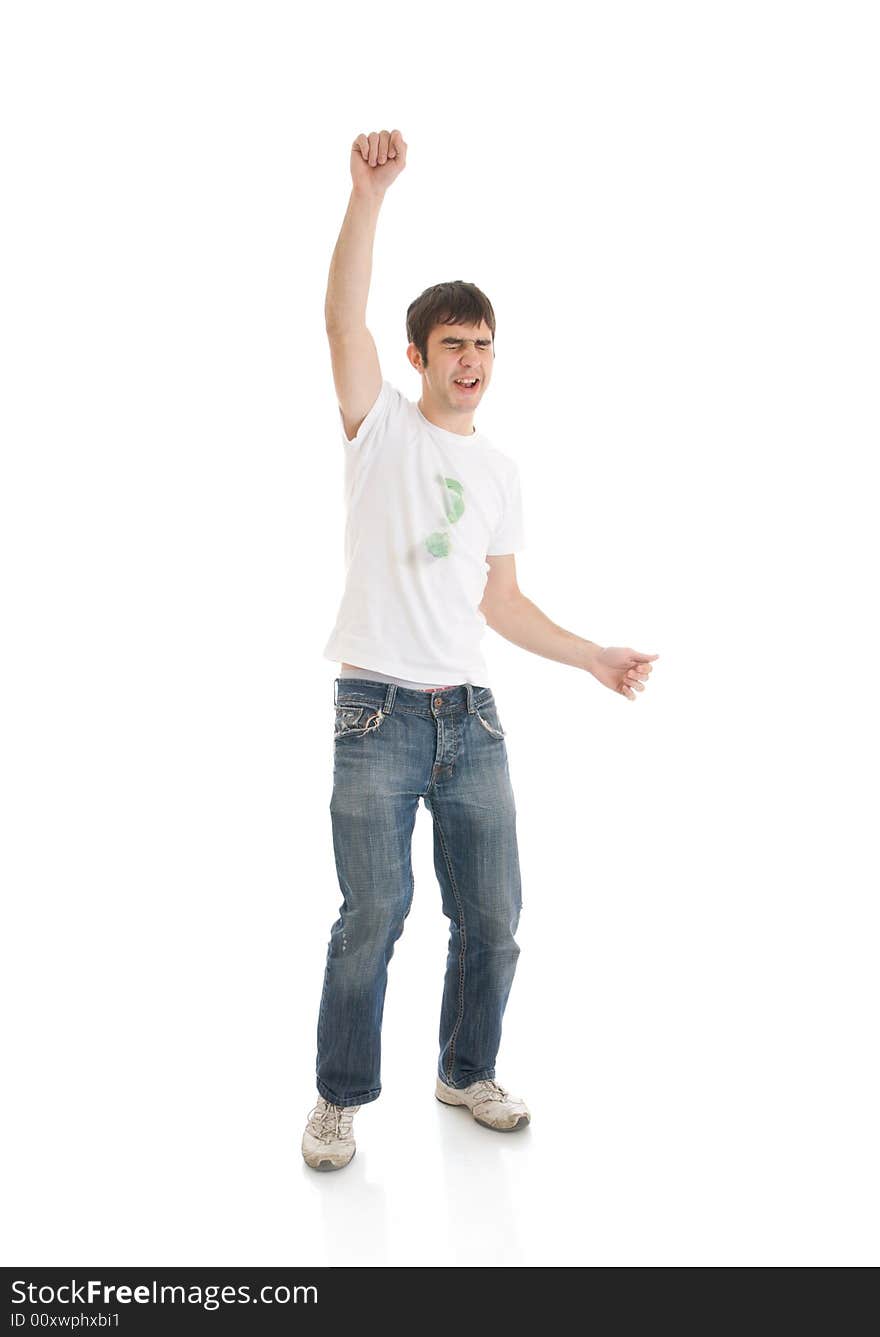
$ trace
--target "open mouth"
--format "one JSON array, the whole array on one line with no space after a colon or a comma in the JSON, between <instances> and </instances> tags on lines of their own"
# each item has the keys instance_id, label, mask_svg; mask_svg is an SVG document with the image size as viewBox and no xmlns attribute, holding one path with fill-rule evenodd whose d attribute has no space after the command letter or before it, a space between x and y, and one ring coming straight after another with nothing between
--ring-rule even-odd
<instances>
[{"instance_id":1,"label":"open mouth","mask_svg":"<svg viewBox=\"0 0 880 1337\"><path fill-rule=\"evenodd\" d=\"M480 384L479 378L462 378L454 381L454 384L465 393L474 393Z\"/></svg>"}]
</instances>

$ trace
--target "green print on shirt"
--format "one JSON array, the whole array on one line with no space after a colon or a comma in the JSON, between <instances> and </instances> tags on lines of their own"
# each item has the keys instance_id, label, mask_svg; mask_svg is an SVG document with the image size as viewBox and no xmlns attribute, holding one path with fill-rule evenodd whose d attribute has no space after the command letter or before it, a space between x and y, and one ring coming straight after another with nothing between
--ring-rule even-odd
<instances>
[{"instance_id":1,"label":"green print on shirt","mask_svg":"<svg viewBox=\"0 0 880 1337\"><path fill-rule=\"evenodd\" d=\"M456 523L464 513L463 485L457 479L438 476L437 480L443 488L443 504L446 517L451 525ZM429 535L425 540L426 547L433 557L447 557L451 550L451 538L448 530L438 530Z\"/></svg>"}]
</instances>

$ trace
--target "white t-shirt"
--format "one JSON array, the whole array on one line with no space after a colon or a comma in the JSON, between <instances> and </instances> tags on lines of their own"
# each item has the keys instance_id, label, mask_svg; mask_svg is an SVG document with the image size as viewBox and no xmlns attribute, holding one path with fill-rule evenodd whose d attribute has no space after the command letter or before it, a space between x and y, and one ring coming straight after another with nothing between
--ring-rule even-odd
<instances>
[{"instance_id":1,"label":"white t-shirt","mask_svg":"<svg viewBox=\"0 0 880 1337\"><path fill-rule=\"evenodd\" d=\"M416 404L385 380L378 396L353 440L348 441L339 415L345 454L345 589L324 657L419 682L486 685L487 669L479 645L487 624L479 609L489 569L485 556L514 553L525 546L519 471L515 460L492 445L482 433L461 436L429 423Z\"/></svg>"}]
</instances>

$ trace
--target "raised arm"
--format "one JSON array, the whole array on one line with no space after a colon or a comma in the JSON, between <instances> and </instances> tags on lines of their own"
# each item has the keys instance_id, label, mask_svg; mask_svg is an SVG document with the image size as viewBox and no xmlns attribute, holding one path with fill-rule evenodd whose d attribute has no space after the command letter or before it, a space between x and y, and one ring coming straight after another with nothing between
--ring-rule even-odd
<instances>
[{"instance_id":1,"label":"raised arm","mask_svg":"<svg viewBox=\"0 0 880 1337\"><path fill-rule=\"evenodd\" d=\"M325 325L329 341L334 382L346 436L352 439L380 393L382 377L376 346L366 324L366 311L372 268L372 254L377 220L385 192L405 167L407 147L399 130L360 134L352 144L350 166L353 186L347 210L331 261L325 304Z\"/></svg>"}]
</instances>

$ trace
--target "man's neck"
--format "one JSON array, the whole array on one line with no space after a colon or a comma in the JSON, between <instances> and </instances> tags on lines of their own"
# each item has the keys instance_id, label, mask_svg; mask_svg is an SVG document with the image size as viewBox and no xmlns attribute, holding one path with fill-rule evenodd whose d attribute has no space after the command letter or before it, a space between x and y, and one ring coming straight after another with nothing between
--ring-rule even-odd
<instances>
[{"instance_id":1,"label":"man's neck","mask_svg":"<svg viewBox=\"0 0 880 1337\"><path fill-rule=\"evenodd\" d=\"M422 414L428 422L449 432L466 438L477 433L473 422L473 414L466 415L454 414L440 414L432 407L425 404L424 396L422 396L417 405ZM461 430L464 425L465 430Z\"/></svg>"}]
</instances>

